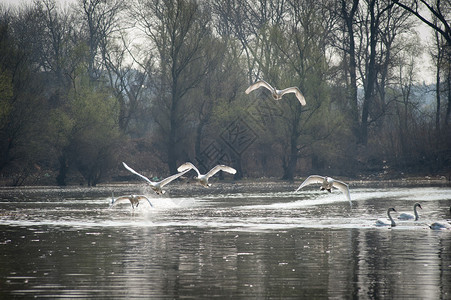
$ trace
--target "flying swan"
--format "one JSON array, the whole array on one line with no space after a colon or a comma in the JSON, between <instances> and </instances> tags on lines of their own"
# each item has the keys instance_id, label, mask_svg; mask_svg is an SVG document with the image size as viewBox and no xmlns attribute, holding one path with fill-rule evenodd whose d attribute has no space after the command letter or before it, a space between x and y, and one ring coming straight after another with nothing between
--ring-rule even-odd
<instances>
[{"instance_id":1,"label":"flying swan","mask_svg":"<svg viewBox=\"0 0 451 300\"><path fill-rule=\"evenodd\" d=\"M296 87L291 87L281 90L279 90L273 87L265 81L264 80L260 80L250 86L246 89L245 93L248 94L254 90L260 88L260 87L264 87L271 91L274 100L281 100L283 95L289 93L294 93L302 106L306 105L306 102L304 97L300 90Z\"/></svg>"},{"instance_id":2,"label":"flying swan","mask_svg":"<svg viewBox=\"0 0 451 300\"><path fill-rule=\"evenodd\" d=\"M339 189L346 197L350 204L350 205L352 209L352 204L349 189L348 184L345 183L341 181L335 180L333 178L329 177L325 177L317 175L311 175L297 188L295 192L299 191L302 188L307 185L318 183L322 184L321 185L320 190L326 190L329 192L331 192L332 187Z\"/></svg>"},{"instance_id":3,"label":"flying swan","mask_svg":"<svg viewBox=\"0 0 451 300\"><path fill-rule=\"evenodd\" d=\"M125 168L132 173L142 178L147 181L150 185L153 191L159 195L161 195L165 193L165 191L161 189L167 184L181 176L187 172L189 170L182 172L178 173L174 175L168 177L158 182L154 182L150 180L145 176L137 172L128 166L126 163L122 162Z\"/></svg>"},{"instance_id":4,"label":"flying swan","mask_svg":"<svg viewBox=\"0 0 451 300\"><path fill-rule=\"evenodd\" d=\"M397 225L396 224L391 215L390 216L390 212L395 212L397 211L393 208L389 208L387 211L387 214L390 221L390 223L386 222L389 220L383 219L378 219L375 224L377 226L389 226L393 227Z\"/></svg>"},{"instance_id":5,"label":"flying swan","mask_svg":"<svg viewBox=\"0 0 451 300\"><path fill-rule=\"evenodd\" d=\"M141 200L145 200L149 203L152 208L153 206L150 201L146 196L142 195L137 195L123 196L116 198L114 198L114 193L112 196L112 200L110 204L109 208L111 208L117 204L117 203L125 201L130 201L132 208L138 207L140 199Z\"/></svg>"},{"instance_id":6,"label":"flying swan","mask_svg":"<svg viewBox=\"0 0 451 300\"><path fill-rule=\"evenodd\" d=\"M417 211L417 207L419 207L421 210L422 208L420 204L421 203L415 203L413 207L414 211L414 214L404 212L399 214L398 219L401 220L410 220L414 219L416 222L419 218L419 216Z\"/></svg>"},{"instance_id":7,"label":"flying swan","mask_svg":"<svg viewBox=\"0 0 451 300\"><path fill-rule=\"evenodd\" d=\"M222 171L232 174L236 174L236 170L234 168L224 165L217 165L211 169L208 173L204 174L201 174L197 168L190 162L187 162L178 167L177 171L180 172L186 172L192 169L196 171L198 176L196 178L197 182L202 185L206 187L212 186L208 182L209 178L216 174L217 172Z\"/></svg>"}]
</instances>

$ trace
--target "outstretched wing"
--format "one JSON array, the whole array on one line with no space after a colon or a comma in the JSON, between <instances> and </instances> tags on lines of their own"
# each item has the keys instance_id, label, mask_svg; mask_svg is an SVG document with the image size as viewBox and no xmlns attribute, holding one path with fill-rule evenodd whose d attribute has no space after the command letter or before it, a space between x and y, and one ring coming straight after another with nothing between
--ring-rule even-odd
<instances>
[{"instance_id":1,"label":"outstretched wing","mask_svg":"<svg viewBox=\"0 0 451 300\"><path fill-rule=\"evenodd\" d=\"M289 87L291 88L287 88L281 91L281 95L283 95L287 93L294 93L296 96L301 105L304 106L306 105L306 101L303 95L300 90L296 87Z\"/></svg>"},{"instance_id":2,"label":"outstretched wing","mask_svg":"<svg viewBox=\"0 0 451 300\"><path fill-rule=\"evenodd\" d=\"M157 183L157 185L161 188L172 181L181 176L190 170L192 169L186 169L185 171L175 174L164 179Z\"/></svg>"},{"instance_id":3,"label":"outstretched wing","mask_svg":"<svg viewBox=\"0 0 451 300\"><path fill-rule=\"evenodd\" d=\"M114 207L116 204L126 201L130 201L130 196L120 196L122 197L114 198L113 198L111 203L109 207L110 208Z\"/></svg>"},{"instance_id":4,"label":"outstretched wing","mask_svg":"<svg viewBox=\"0 0 451 300\"><path fill-rule=\"evenodd\" d=\"M190 162L187 162L178 167L177 171L180 172L188 171L192 169L194 169L197 173L199 177L201 175L198 169Z\"/></svg>"},{"instance_id":5,"label":"outstretched wing","mask_svg":"<svg viewBox=\"0 0 451 300\"><path fill-rule=\"evenodd\" d=\"M222 171L232 174L235 174L236 172L237 171L233 168L225 165L217 165L211 169L206 175L206 178L209 178L217 173L217 172Z\"/></svg>"},{"instance_id":6,"label":"outstretched wing","mask_svg":"<svg viewBox=\"0 0 451 300\"><path fill-rule=\"evenodd\" d=\"M245 93L248 94L254 90L259 88L263 86L272 92L275 90L270 84L263 80L260 80L250 86L246 89Z\"/></svg>"},{"instance_id":7,"label":"outstretched wing","mask_svg":"<svg viewBox=\"0 0 451 300\"><path fill-rule=\"evenodd\" d=\"M122 162L125 168L132 173L142 178L148 182L149 183L153 185L154 183L145 176L137 172L128 166L126 163Z\"/></svg>"},{"instance_id":8,"label":"outstretched wing","mask_svg":"<svg viewBox=\"0 0 451 300\"><path fill-rule=\"evenodd\" d=\"M138 201L142 200L146 200L150 205L152 207L153 207L152 203L150 201L147 197L142 195L139 195L135 197L139 200Z\"/></svg>"},{"instance_id":9,"label":"outstretched wing","mask_svg":"<svg viewBox=\"0 0 451 300\"><path fill-rule=\"evenodd\" d=\"M334 187L338 189L345 195L351 206L352 209L352 204L350 195L349 188L347 184L341 181L334 180L333 184L333 188Z\"/></svg>"},{"instance_id":10,"label":"outstretched wing","mask_svg":"<svg viewBox=\"0 0 451 300\"><path fill-rule=\"evenodd\" d=\"M324 177L317 175L310 175L298 188L295 192L299 191L302 188L307 185L313 184L316 183L323 183L324 179Z\"/></svg>"}]
</instances>

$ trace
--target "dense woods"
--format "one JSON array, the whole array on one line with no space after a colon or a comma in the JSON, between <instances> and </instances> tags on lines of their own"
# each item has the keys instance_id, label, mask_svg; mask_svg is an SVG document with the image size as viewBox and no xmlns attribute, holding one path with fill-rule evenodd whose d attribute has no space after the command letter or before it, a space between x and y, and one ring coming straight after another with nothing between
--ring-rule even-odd
<instances>
[{"instance_id":1,"label":"dense woods","mask_svg":"<svg viewBox=\"0 0 451 300\"><path fill-rule=\"evenodd\" d=\"M150 177L160 177L175 173L178 165L190 160L203 171L221 162L237 169L236 179L247 177L271 177L292 180L297 176L305 177L313 173L350 178L364 178L382 176L397 177L409 174L450 176L451 168L451 5L449 1L393 0L219 0L205 1L181 0L78 0L64 8L53 0L37 0L32 5L12 6L0 5L0 183L10 185L33 184L89 184L127 179L128 173L121 165L122 160ZM303 93L308 104L302 107L293 94L285 95L281 101L274 101L267 90L259 89L246 96L245 89L260 78L279 88L297 86ZM424 57L431 58L434 77L424 82ZM417 30L422 24L431 36L424 41Z\"/></svg>"}]
</instances>

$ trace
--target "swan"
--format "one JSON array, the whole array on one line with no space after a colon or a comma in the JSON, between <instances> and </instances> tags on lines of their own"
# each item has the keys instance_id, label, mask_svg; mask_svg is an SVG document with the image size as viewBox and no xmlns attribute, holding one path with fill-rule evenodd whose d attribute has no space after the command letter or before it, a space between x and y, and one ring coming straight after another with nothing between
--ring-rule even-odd
<instances>
[{"instance_id":1,"label":"swan","mask_svg":"<svg viewBox=\"0 0 451 300\"><path fill-rule=\"evenodd\" d=\"M443 222L435 222L429 225L429 227L430 229L435 230L443 230L441 229L447 230L451 230L451 225L449 223Z\"/></svg>"},{"instance_id":2,"label":"swan","mask_svg":"<svg viewBox=\"0 0 451 300\"><path fill-rule=\"evenodd\" d=\"M419 207L421 210L422 208L420 204L421 203L415 203L413 208L414 210L414 214L404 212L399 214L398 219L401 220L410 220L414 219L416 222L419 218L419 216L417 211L417 207Z\"/></svg>"},{"instance_id":3,"label":"swan","mask_svg":"<svg viewBox=\"0 0 451 300\"><path fill-rule=\"evenodd\" d=\"M352 203L349 190L348 184L345 183L341 181L336 180L330 177L325 177L317 175L311 175L297 188L295 192L299 191L302 188L307 185L313 184L316 183L321 183L321 184L320 190L326 190L329 192L331 192L332 187L339 189L346 197L350 204L350 205L352 209Z\"/></svg>"},{"instance_id":4,"label":"swan","mask_svg":"<svg viewBox=\"0 0 451 300\"><path fill-rule=\"evenodd\" d=\"M304 97L300 90L296 87L291 87L281 90L279 90L273 87L265 81L264 80L260 80L250 86L246 89L245 93L248 94L254 90L260 88L260 87L264 87L271 91L274 100L281 100L283 95L289 93L295 93L296 96L302 106L306 105L306 102Z\"/></svg>"},{"instance_id":5,"label":"swan","mask_svg":"<svg viewBox=\"0 0 451 300\"><path fill-rule=\"evenodd\" d=\"M145 176L137 172L131 168L124 162L122 162L125 168L132 173L139 176L140 177L147 181L150 185L152 189L156 194L161 195L165 193L165 191L161 189L167 184L186 173L188 170L184 171L168 177L158 182L154 182L150 180Z\"/></svg>"},{"instance_id":6,"label":"swan","mask_svg":"<svg viewBox=\"0 0 451 300\"><path fill-rule=\"evenodd\" d=\"M187 162L178 167L177 171L180 172L186 172L192 169L196 171L198 176L196 178L199 184L203 185L204 187L208 187L212 185L208 183L208 179L217 173L217 172L222 171L232 174L236 174L236 170L234 168L224 165L217 165L211 169L208 173L204 174L201 174L197 168L190 162Z\"/></svg>"},{"instance_id":7,"label":"swan","mask_svg":"<svg viewBox=\"0 0 451 300\"><path fill-rule=\"evenodd\" d=\"M133 209L136 207L138 207L140 199L141 200L145 200L149 203L151 207L153 207L152 203L150 201L146 196L142 195L135 195L133 194L129 196L123 196L116 198L114 198L114 194L112 194L112 200L110 204L109 208L112 208L114 206L119 202L128 201L126 200L130 201L131 204Z\"/></svg>"},{"instance_id":8,"label":"swan","mask_svg":"<svg viewBox=\"0 0 451 300\"><path fill-rule=\"evenodd\" d=\"M429 225L430 229L435 230L451 230L451 224L445 221L441 221L443 222L435 222ZM451 206L450 208L450 216L451 214Z\"/></svg>"},{"instance_id":9,"label":"swan","mask_svg":"<svg viewBox=\"0 0 451 300\"><path fill-rule=\"evenodd\" d=\"M383 219L379 219L377 220L375 225L378 226L389 226L393 227L397 225L396 224L391 215L390 216L390 212L395 212L397 211L393 208L389 208L387 211L387 214L390 221L390 223L386 222L389 220Z\"/></svg>"}]
</instances>

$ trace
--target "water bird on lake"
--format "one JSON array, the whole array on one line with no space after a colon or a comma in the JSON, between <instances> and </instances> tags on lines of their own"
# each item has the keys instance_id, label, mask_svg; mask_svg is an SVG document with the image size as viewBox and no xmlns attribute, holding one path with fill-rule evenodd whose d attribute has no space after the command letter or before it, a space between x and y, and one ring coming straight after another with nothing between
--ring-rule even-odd
<instances>
[{"instance_id":1,"label":"water bird on lake","mask_svg":"<svg viewBox=\"0 0 451 300\"><path fill-rule=\"evenodd\" d=\"M180 172L186 172L192 169L193 169L197 172L197 176L196 178L197 182L205 187L211 186L212 185L208 183L209 178L216 174L217 172L222 171L232 174L236 174L236 170L234 168L224 165L217 165L211 169L208 173L204 174L201 174L197 168L190 162L187 162L178 167L177 171Z\"/></svg>"},{"instance_id":2,"label":"water bird on lake","mask_svg":"<svg viewBox=\"0 0 451 300\"><path fill-rule=\"evenodd\" d=\"M439 222L435 222L429 225L430 229L435 230L451 230L451 224L450 224L446 221L441 221ZM449 210L450 212L450 216L451 214L451 206Z\"/></svg>"},{"instance_id":3,"label":"water bird on lake","mask_svg":"<svg viewBox=\"0 0 451 300\"><path fill-rule=\"evenodd\" d=\"M168 177L158 182L155 182L150 180L145 176L137 172L131 168L125 163L123 162L124 167L129 171L134 174L142 178L149 183L153 191L159 195L161 195L165 193L165 191L161 189L167 184L181 176L187 172L189 170L182 172L178 173L174 175Z\"/></svg>"},{"instance_id":4,"label":"water bird on lake","mask_svg":"<svg viewBox=\"0 0 451 300\"><path fill-rule=\"evenodd\" d=\"M311 175L297 188L295 192L299 191L302 188L307 185L318 183L322 184L321 185L320 190L326 190L330 193L333 187L340 190L346 197L350 204L350 205L352 209L352 204L349 189L348 184L345 183L341 181L336 180L330 177L325 177L317 175Z\"/></svg>"},{"instance_id":5,"label":"water bird on lake","mask_svg":"<svg viewBox=\"0 0 451 300\"><path fill-rule=\"evenodd\" d=\"M404 212L399 214L398 219L401 220L410 220L414 219L416 222L419 218L419 216L417 211L417 207L419 207L421 210L422 208L420 204L421 203L415 203L413 207L414 211L414 214Z\"/></svg>"},{"instance_id":6,"label":"water bird on lake","mask_svg":"<svg viewBox=\"0 0 451 300\"><path fill-rule=\"evenodd\" d=\"M250 86L246 89L245 93L248 94L254 90L260 88L260 87L264 87L271 91L273 99L276 100L281 100L283 95L289 93L294 93L302 106L306 105L306 102L304 97L300 90L296 87L291 87L281 90L279 90L271 86L270 84L263 80L260 80Z\"/></svg>"},{"instance_id":7,"label":"water bird on lake","mask_svg":"<svg viewBox=\"0 0 451 300\"><path fill-rule=\"evenodd\" d=\"M129 196L123 196L116 198L114 198L114 193L112 196L112 200L110 205L109 208L111 208L117 204L118 203L126 201L130 201L132 208L138 207L140 199L141 200L145 200L149 203L151 207L153 207L152 203L150 201L146 196L142 195L135 195L133 194Z\"/></svg>"},{"instance_id":8,"label":"water bird on lake","mask_svg":"<svg viewBox=\"0 0 451 300\"><path fill-rule=\"evenodd\" d=\"M393 227L397 225L396 224L391 215L390 216L390 212L396 212L395 208L389 208L387 211L387 213L389 220L383 219L378 219L375 224L377 226L389 226ZM390 223L387 222L390 221Z\"/></svg>"}]
</instances>

